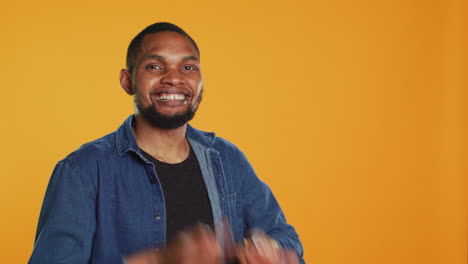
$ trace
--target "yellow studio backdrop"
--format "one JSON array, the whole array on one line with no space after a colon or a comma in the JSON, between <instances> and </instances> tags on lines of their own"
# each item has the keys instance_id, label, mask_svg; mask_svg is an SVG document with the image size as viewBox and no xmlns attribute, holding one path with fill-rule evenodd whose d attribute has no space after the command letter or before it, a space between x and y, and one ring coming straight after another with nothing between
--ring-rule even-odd
<instances>
[{"instance_id":1,"label":"yellow studio backdrop","mask_svg":"<svg viewBox=\"0 0 468 264\"><path fill-rule=\"evenodd\" d=\"M3 263L26 263L31 253L40 207L49 178L55 164L82 144L115 130L133 110L132 99L121 90L118 81L119 70L124 66L126 48L132 37L149 24L158 21L172 21L188 31L200 45L205 83L205 96L193 124L201 129L212 131L236 144L246 153L260 177L270 185L285 210L288 220L297 228L305 248L305 258L308 263L345 264L467 264L467 209L466 205L467 147L467 2L462 0L391 0L377 1L353 0L229 1L53 1L9 1L3 3L0 11L2 99L1 108L1 183L0 198L1 255Z\"/></svg>"}]
</instances>

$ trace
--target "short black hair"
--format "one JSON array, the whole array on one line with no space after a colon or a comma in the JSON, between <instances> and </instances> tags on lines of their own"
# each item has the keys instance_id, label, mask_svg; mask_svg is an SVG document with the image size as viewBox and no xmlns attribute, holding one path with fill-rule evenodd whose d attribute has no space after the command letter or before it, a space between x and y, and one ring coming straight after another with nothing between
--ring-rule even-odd
<instances>
[{"instance_id":1,"label":"short black hair","mask_svg":"<svg viewBox=\"0 0 468 264\"><path fill-rule=\"evenodd\" d=\"M146 35L156 33L169 31L178 33L188 38L195 48L198 54L200 54L198 47L194 40L181 28L174 24L166 22L159 22L151 25L142 30L139 34L136 35L130 43L127 50L126 65L127 69L131 72L133 71L135 64L136 58L138 54L141 50L141 45L143 40Z\"/></svg>"}]
</instances>

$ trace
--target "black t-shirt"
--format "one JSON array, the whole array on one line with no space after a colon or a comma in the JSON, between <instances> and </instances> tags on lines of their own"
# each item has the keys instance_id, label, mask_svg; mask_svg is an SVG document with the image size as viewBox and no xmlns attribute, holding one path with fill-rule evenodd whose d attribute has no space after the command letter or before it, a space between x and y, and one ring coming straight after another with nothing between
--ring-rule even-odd
<instances>
[{"instance_id":1,"label":"black t-shirt","mask_svg":"<svg viewBox=\"0 0 468 264\"><path fill-rule=\"evenodd\" d=\"M171 164L162 162L154 158L149 154L143 151L144 156L155 165L156 173L161 185L164 194L166 209L166 241L168 241L179 231L181 231L185 228L190 227L198 223L203 223L208 225L214 230L212 210L205 184L204 183L198 161L191 147L190 152L186 160L176 164Z\"/></svg>"}]
</instances>

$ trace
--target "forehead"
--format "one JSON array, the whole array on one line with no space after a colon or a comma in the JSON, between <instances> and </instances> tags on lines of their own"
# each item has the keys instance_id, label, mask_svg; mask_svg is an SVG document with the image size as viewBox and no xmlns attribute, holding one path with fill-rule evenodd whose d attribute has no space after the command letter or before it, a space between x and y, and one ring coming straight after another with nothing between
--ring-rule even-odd
<instances>
[{"instance_id":1,"label":"forehead","mask_svg":"<svg viewBox=\"0 0 468 264\"><path fill-rule=\"evenodd\" d=\"M144 37L141 45L141 49L140 56L143 55L143 56L154 53L156 54L160 53L169 52L173 54L178 54L182 56L194 56L199 57L195 47L189 39L183 35L176 32L166 31L168 32L161 32L149 34Z\"/></svg>"}]
</instances>

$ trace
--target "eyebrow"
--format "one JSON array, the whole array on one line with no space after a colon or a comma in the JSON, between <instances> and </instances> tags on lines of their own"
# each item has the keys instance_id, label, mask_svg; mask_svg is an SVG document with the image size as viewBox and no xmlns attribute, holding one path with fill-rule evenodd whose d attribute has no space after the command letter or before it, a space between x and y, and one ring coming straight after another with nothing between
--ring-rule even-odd
<instances>
[{"instance_id":1,"label":"eyebrow","mask_svg":"<svg viewBox=\"0 0 468 264\"><path fill-rule=\"evenodd\" d=\"M199 58L195 56L185 56L183 59L183 61L189 61L191 60L199 62Z\"/></svg>"},{"instance_id":2,"label":"eyebrow","mask_svg":"<svg viewBox=\"0 0 468 264\"><path fill-rule=\"evenodd\" d=\"M159 60L164 60L166 59L162 56L157 54L151 54L145 57L148 59ZM185 56L184 58L183 56L183 61L191 61L191 60L199 62L199 58L196 56Z\"/></svg>"},{"instance_id":3,"label":"eyebrow","mask_svg":"<svg viewBox=\"0 0 468 264\"><path fill-rule=\"evenodd\" d=\"M145 57L148 59L160 60L164 60L164 57L156 54L151 54Z\"/></svg>"}]
</instances>

